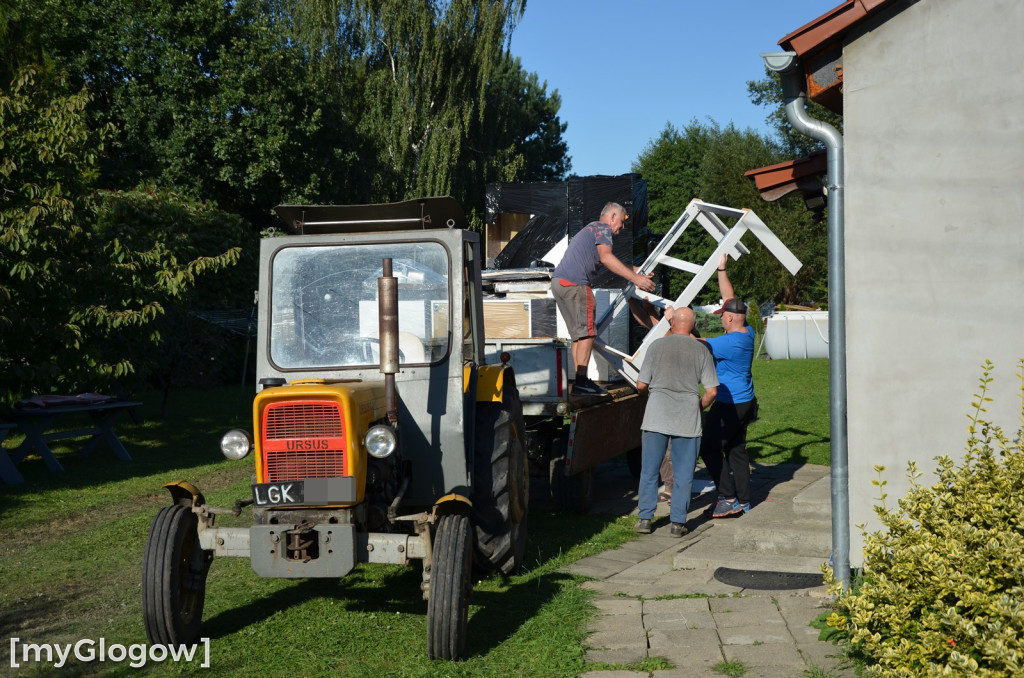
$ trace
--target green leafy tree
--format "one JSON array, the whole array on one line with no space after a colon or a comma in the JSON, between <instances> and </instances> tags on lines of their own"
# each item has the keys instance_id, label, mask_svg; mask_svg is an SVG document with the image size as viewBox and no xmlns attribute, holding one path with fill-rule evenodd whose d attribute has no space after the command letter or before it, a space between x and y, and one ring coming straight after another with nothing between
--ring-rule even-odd
<instances>
[{"instance_id":1,"label":"green leafy tree","mask_svg":"<svg viewBox=\"0 0 1024 678\"><path fill-rule=\"evenodd\" d=\"M454 194L471 211L483 202L484 184L496 180L536 180L562 176L568 166L563 125L556 116L561 101L507 53L508 38L526 3L519 0L483 3L476 0L433 1L420 3L356 0L193 0L185 4L163 0L141 3L131 0L2 0L17 5L26 23L36 27L49 55L76 88L86 86L93 95L89 107L92 125L114 124L116 130L101 156L100 187L118 189L153 184L172 188L240 214L261 229L275 222L269 209L280 202L378 202L432 194Z\"/></svg>"},{"instance_id":2,"label":"green leafy tree","mask_svg":"<svg viewBox=\"0 0 1024 678\"><path fill-rule=\"evenodd\" d=\"M561 102L557 90L548 95L546 83L541 84L537 75L524 71L519 58L506 53L488 86L483 117L474 120L463 148L463 158L454 169L453 182L465 195L463 202L471 222L478 226L483 224L483 197L489 182L556 181L563 180L570 167L567 145L562 136L566 128L557 115Z\"/></svg>"},{"instance_id":3,"label":"green leafy tree","mask_svg":"<svg viewBox=\"0 0 1024 678\"><path fill-rule=\"evenodd\" d=\"M210 203L195 200L174 191L149 189L124 192L101 192L94 227L97 241L104 244L102 256L112 263L95 267L95 274L104 276L106 285L94 292L93 299L101 303L104 296L118 297L127 295L153 299L160 304L161 312L141 330L102 338L101 344L90 349L95 353L126 357L132 363L134 384L144 384L163 390L165 409L171 389L176 386L217 383L220 379L237 376L236 362L231 355L239 353L239 340L202 319L211 315L247 313L256 284L258 239L242 218L220 211Z\"/></svg>"},{"instance_id":4,"label":"green leafy tree","mask_svg":"<svg viewBox=\"0 0 1024 678\"><path fill-rule=\"evenodd\" d=\"M430 195L455 195L472 214L482 211L485 184L491 181L561 179L568 167L567 148L561 136L565 128L556 115L561 102L556 92L551 94L507 52L508 39L526 4L520 0L483 3L476 0L431 1L412 4L394 1L349 0L345 2L292 2L290 11L295 20L295 37L321 72L358 86L359 111L357 129L370 152L360 157L372 176L374 200L388 201Z\"/></svg>"},{"instance_id":5,"label":"green leafy tree","mask_svg":"<svg viewBox=\"0 0 1024 678\"><path fill-rule=\"evenodd\" d=\"M116 190L151 184L174 187L196 198L215 201L222 209L239 213L261 228L275 222L269 210L276 204L303 200L344 201L369 197L369 184L358 158L367 155L353 128L359 101L344 97L345 89L327 86L310 66L309 55L291 40L291 17L270 0L194 0L190 3L113 0L97 3L86 0L43 0L24 9L39 25L50 54L77 86L86 86L93 95L90 112L93 125L113 124L117 130L102 157L100 186Z\"/></svg>"},{"instance_id":6,"label":"green leafy tree","mask_svg":"<svg viewBox=\"0 0 1024 678\"><path fill-rule=\"evenodd\" d=\"M568 127L557 117L562 102L557 90L547 93L547 82L541 83L537 74L523 70L520 58L506 52L488 85L483 113L471 130L467 152L468 160L478 164L485 182L498 181L556 181L564 179L570 168L567 145L562 136ZM505 149L496 148L504 143Z\"/></svg>"},{"instance_id":7,"label":"green leafy tree","mask_svg":"<svg viewBox=\"0 0 1024 678\"><path fill-rule=\"evenodd\" d=\"M503 0L485 3L474 0L434 1L410 4L401 0L355 0L349 8L349 19L366 75L359 131L375 142L381 184L376 194L382 199L399 199L430 195L455 194L465 204L483 200L468 200L463 186L455 186L454 178L469 149L465 146L475 125L484 121L489 83L498 75L510 33L524 7L522 0Z\"/></svg>"},{"instance_id":8,"label":"green leafy tree","mask_svg":"<svg viewBox=\"0 0 1024 678\"><path fill-rule=\"evenodd\" d=\"M34 24L25 14L17 0L0 0L0 87L7 87L18 73L25 67L32 66L38 71L46 70L48 65L41 38Z\"/></svg>"},{"instance_id":9,"label":"green leafy tree","mask_svg":"<svg viewBox=\"0 0 1024 678\"><path fill-rule=\"evenodd\" d=\"M198 252L188 232L188 223L168 219L165 230L147 232L125 220L107 223L96 217L106 204L92 188L104 139L113 131L109 127L93 131L86 122L87 93L63 94L61 82L52 89L37 86L32 69L16 77L9 91L0 91L0 145L5 151L0 163L0 282L0 399L7 403L33 392L105 389L134 372L140 343L131 351L126 344L153 341L150 326L170 301L185 298L199 276L219 270L238 259L239 247L212 252Z\"/></svg>"}]
</instances>

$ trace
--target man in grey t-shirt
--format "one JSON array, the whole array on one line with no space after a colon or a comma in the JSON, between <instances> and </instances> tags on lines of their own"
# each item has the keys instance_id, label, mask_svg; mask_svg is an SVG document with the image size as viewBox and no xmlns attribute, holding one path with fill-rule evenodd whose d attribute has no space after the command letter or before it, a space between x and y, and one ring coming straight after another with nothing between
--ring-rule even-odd
<instances>
[{"instance_id":1,"label":"man in grey t-shirt","mask_svg":"<svg viewBox=\"0 0 1024 678\"><path fill-rule=\"evenodd\" d=\"M642 465L638 499L639 521L633 530L649 534L658 498L658 472L668 447L671 451L674 474L670 518L672 523L670 535L679 538L688 532L685 526L691 494L693 475L702 435L701 412L714 402L719 384L713 357L707 349L693 337L696 317L691 308L666 311L670 326L670 334L654 342L649 348L638 376L637 389L649 394L642 425ZM705 388L702 396L700 389L701 383Z\"/></svg>"},{"instance_id":2,"label":"man in grey t-shirt","mask_svg":"<svg viewBox=\"0 0 1024 678\"><path fill-rule=\"evenodd\" d=\"M612 238L623 230L628 214L619 203L609 202L604 207L599 221L592 222L579 231L569 242L567 249L552 275L551 292L572 340L571 352L576 372L571 392L572 396L607 396L608 392L590 380L587 373L596 336L594 298L590 282L602 265L641 290L650 292L656 289L651 274L637 274L636 269L621 262L612 250Z\"/></svg>"}]
</instances>

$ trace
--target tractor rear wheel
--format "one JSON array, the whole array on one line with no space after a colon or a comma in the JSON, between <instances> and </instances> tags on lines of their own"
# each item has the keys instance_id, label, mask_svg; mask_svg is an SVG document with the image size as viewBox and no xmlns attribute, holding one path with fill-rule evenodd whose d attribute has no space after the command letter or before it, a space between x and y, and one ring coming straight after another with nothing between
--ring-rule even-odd
<instances>
[{"instance_id":1,"label":"tractor rear wheel","mask_svg":"<svg viewBox=\"0 0 1024 678\"><path fill-rule=\"evenodd\" d=\"M443 515L438 522L433 547L427 615L428 627L427 635L428 655L431 659L457 660L462 657L465 646L468 615L468 600L471 588L471 569L472 539L469 517L462 515Z\"/></svg>"},{"instance_id":2,"label":"tractor rear wheel","mask_svg":"<svg viewBox=\"0 0 1024 678\"><path fill-rule=\"evenodd\" d=\"M475 564L485 572L499 571L504 574L512 574L521 568L525 558L526 534L529 494L529 472L521 401L513 381L505 391L504 401L500 403L477 403L473 490L472 497L475 534Z\"/></svg>"},{"instance_id":3,"label":"tractor rear wheel","mask_svg":"<svg viewBox=\"0 0 1024 678\"><path fill-rule=\"evenodd\" d=\"M198 519L188 506L178 504L164 508L156 516L149 531L143 560L142 603L146 634L151 643L167 645L191 645L198 636L205 599L205 581L214 552L202 550L197 532Z\"/></svg>"}]
</instances>

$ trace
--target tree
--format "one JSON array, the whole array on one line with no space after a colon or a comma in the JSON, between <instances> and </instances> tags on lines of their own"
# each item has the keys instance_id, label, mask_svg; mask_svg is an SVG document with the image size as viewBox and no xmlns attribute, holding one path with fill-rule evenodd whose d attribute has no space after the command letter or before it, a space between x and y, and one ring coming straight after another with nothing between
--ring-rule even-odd
<instances>
[{"instance_id":1,"label":"tree","mask_svg":"<svg viewBox=\"0 0 1024 678\"><path fill-rule=\"evenodd\" d=\"M0 0L17 3L28 24L36 26L55 64L68 73L74 88L86 86L93 95L89 107L93 126L111 123L117 128L101 156L99 187L125 190L144 184L170 187L242 215L259 229L275 223L269 209L280 202L364 203L440 194L454 194L466 207L481 206L487 181L544 179L563 173L569 164L557 114L560 101L507 54L508 37L524 7L524 1L434 0L409 4L391 0L194 0L185 4L164 0L142 3L131 0Z\"/></svg>"},{"instance_id":2,"label":"tree","mask_svg":"<svg viewBox=\"0 0 1024 678\"><path fill-rule=\"evenodd\" d=\"M27 18L16 0L0 0L0 88L6 88L23 68L33 65L38 71L47 69L49 65L42 47L42 40L33 22Z\"/></svg>"},{"instance_id":3,"label":"tree","mask_svg":"<svg viewBox=\"0 0 1024 678\"><path fill-rule=\"evenodd\" d=\"M472 128L467 156L481 165L484 181L558 181L564 179L570 168L567 145L562 136L568 126L557 117L562 102L557 91L547 94L547 83L541 83L537 74L523 70L520 58L506 52L488 85L483 113ZM495 146L505 144L504 153Z\"/></svg>"},{"instance_id":4,"label":"tree","mask_svg":"<svg viewBox=\"0 0 1024 678\"><path fill-rule=\"evenodd\" d=\"M454 169L453 181L465 196L462 200L472 224L482 225L486 184L492 182L538 181L562 181L569 169L568 147L562 136L567 127L556 115L561 104L557 90L548 95L546 83L540 84L537 74L524 71L519 58L506 53L488 85L483 116L474 120L464 147L462 159Z\"/></svg>"},{"instance_id":5,"label":"tree","mask_svg":"<svg viewBox=\"0 0 1024 678\"><path fill-rule=\"evenodd\" d=\"M278 203L309 200L338 201L369 198L369 178L364 179L360 158L368 155L354 129L359 100L343 97L345 89L325 86L310 67L307 54L291 40L291 18L270 0L195 0L189 3L118 0L96 3L86 0L44 0L24 5L39 26L50 54L77 87L86 87L93 95L89 109L93 125L113 124L117 130L101 158L100 187L123 190L146 184L173 187L198 199L215 201L220 208L241 214L259 228L275 223L270 209Z\"/></svg>"},{"instance_id":6,"label":"tree","mask_svg":"<svg viewBox=\"0 0 1024 678\"><path fill-rule=\"evenodd\" d=\"M258 241L250 226L240 217L217 210L211 203L194 200L173 191L150 188L125 192L100 192L93 230L97 242L103 244L103 256L112 263L101 261L92 273L104 276L104 285L91 285L93 303L116 303L116 298L130 295L157 300L162 310L151 322L136 330L101 337L101 343L88 349L96 355L119 356L131 362L134 382L163 390L165 409L171 388L185 384L210 383L209 373L234 377L238 366L231 356L240 352L238 342L228 333L213 327L202 319L210 315L248 311L256 284Z\"/></svg>"},{"instance_id":7,"label":"tree","mask_svg":"<svg viewBox=\"0 0 1024 678\"><path fill-rule=\"evenodd\" d=\"M123 344L137 342L136 349L151 339L148 328L171 300L184 298L200 275L221 270L240 256L237 246L214 252L198 252L183 220L169 220L164 231L148 231L126 220L106 224L94 218L104 204L92 187L98 175L97 163L110 127L92 131L86 121L87 93L63 94L64 83L56 82L53 89L38 87L32 69L16 77L9 91L0 91L0 145L5 151L0 163L0 294L0 399L7 403L34 392L104 389L133 372L135 364Z\"/></svg>"},{"instance_id":8,"label":"tree","mask_svg":"<svg viewBox=\"0 0 1024 678\"><path fill-rule=\"evenodd\" d=\"M367 72L363 97L364 109L358 129L375 142L382 179L391 181L381 187L381 198L394 199L455 194L465 204L468 197L454 181L459 164L465 157L467 140L476 124L485 120L488 86L499 73L510 32L525 6L522 0L500 0L486 3L475 0L434 1L411 4L402 0L356 0L349 9L360 60Z\"/></svg>"},{"instance_id":9,"label":"tree","mask_svg":"<svg viewBox=\"0 0 1024 678\"><path fill-rule=\"evenodd\" d=\"M743 175L746 170L779 162L784 159L783 150L773 141L751 130L741 131L730 125L723 129L713 122L706 124L692 121L680 132L669 123L660 136L646 147L631 169L647 178L651 215L650 226L653 233L663 233L673 225L692 198L700 198L706 202L737 207L753 206L754 210L805 265L796 276L791 276L764 247L751 238L743 239L752 251L730 270L730 280L746 300L794 303L824 299L825 254L826 242L823 230L812 225L810 215L799 198L787 198L771 203L762 201L753 183ZM702 228L688 228L673 252L682 259L702 263L713 253L715 243ZM667 296L673 298L681 292L690 277L673 270ZM720 296L713 284L698 297L698 303L714 303Z\"/></svg>"}]
</instances>

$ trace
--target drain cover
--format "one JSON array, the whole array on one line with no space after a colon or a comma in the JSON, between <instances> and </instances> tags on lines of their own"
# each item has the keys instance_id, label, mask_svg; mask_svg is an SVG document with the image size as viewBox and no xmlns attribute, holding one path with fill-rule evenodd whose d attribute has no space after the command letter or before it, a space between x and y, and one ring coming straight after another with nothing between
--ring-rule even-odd
<instances>
[{"instance_id":1,"label":"drain cover","mask_svg":"<svg viewBox=\"0 0 1024 678\"><path fill-rule=\"evenodd\" d=\"M765 571L746 570L721 567L716 569L713 576L716 580L729 585L743 588L761 590L784 590L817 587L823 585L823 578L821 573L800 573Z\"/></svg>"}]
</instances>

